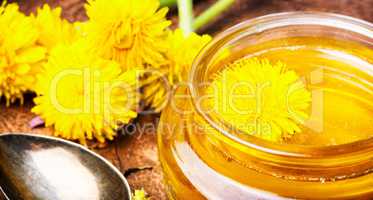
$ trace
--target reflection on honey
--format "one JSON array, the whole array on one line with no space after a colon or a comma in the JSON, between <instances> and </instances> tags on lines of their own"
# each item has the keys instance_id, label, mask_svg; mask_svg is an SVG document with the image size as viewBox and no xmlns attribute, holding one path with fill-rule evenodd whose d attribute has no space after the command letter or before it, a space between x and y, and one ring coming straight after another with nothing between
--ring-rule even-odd
<instances>
[{"instance_id":1,"label":"reflection on honey","mask_svg":"<svg viewBox=\"0 0 373 200\"><path fill-rule=\"evenodd\" d=\"M305 78L308 88L312 93L311 120L303 128L301 133L290 139L289 143L321 146L342 144L372 137L373 129L373 68L372 64L373 50L354 44L344 44L340 42L321 38L292 38L286 41L280 41L289 45L283 48L270 48L257 53L258 57L269 59L274 62L281 61L285 63L292 69Z\"/></svg>"}]
</instances>

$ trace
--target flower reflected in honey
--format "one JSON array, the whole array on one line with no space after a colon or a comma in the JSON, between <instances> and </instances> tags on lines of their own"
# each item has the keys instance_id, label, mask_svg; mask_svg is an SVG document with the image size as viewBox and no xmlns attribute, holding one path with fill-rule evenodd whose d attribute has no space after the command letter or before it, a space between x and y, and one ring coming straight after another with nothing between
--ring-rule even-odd
<instances>
[{"instance_id":1,"label":"flower reflected in honey","mask_svg":"<svg viewBox=\"0 0 373 200\"><path fill-rule=\"evenodd\" d=\"M224 70L217 74L212 83L207 89L207 93L214 98L209 98L208 105L215 110L219 118L236 128L253 135L272 141L280 141L285 137L301 131L299 124L302 124L308 117L307 111L311 100L311 95L295 71L288 70L286 64L279 62L273 64L266 60L260 60L256 58L244 58L227 65Z\"/></svg>"}]
</instances>

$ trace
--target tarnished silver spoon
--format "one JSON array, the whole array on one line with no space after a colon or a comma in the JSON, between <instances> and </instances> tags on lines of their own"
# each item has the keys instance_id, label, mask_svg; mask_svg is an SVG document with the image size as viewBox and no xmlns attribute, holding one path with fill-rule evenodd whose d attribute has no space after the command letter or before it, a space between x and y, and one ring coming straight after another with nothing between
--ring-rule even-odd
<instances>
[{"instance_id":1,"label":"tarnished silver spoon","mask_svg":"<svg viewBox=\"0 0 373 200\"><path fill-rule=\"evenodd\" d=\"M117 200L129 200L131 192L128 183L120 172L111 164L103 158L79 145L71 142L55 138L44 136L39 136L28 134L13 134L0 134L0 186L6 198L12 200Z\"/></svg>"}]
</instances>

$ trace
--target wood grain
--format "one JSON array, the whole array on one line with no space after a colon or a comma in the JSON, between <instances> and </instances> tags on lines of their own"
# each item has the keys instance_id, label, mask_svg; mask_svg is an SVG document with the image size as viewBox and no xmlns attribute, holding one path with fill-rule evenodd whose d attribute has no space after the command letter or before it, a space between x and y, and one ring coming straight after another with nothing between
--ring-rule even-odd
<instances>
[{"instance_id":1,"label":"wood grain","mask_svg":"<svg viewBox=\"0 0 373 200\"><path fill-rule=\"evenodd\" d=\"M127 177L132 189L137 189L144 188L153 199L166 199L161 180L162 175L158 160L156 142L156 134L154 131L149 133L142 134L138 131L131 135L122 135L113 142L108 144L105 148L96 149L97 152L105 157L124 173L126 173ZM213 35L235 24L254 17L271 13L290 11L320 11L344 14L363 19L372 22L373 20L373 0L266 0L237 0L234 5L215 20L199 31L202 33L208 33ZM9 108L5 107L3 102L0 106L0 132L33 132L39 134L51 135L53 130L46 128L29 129L28 123L34 116L30 111L32 104L29 98L25 106L13 105ZM19 2L23 11L29 13L35 10L35 8L45 3L55 6L60 5L63 10L62 15L70 21L74 21L78 20L83 21L87 19L84 9L84 1L78 0L24 0ZM195 13L200 13L210 5L215 2L214 0L196 1ZM156 124L157 115L150 116L142 116L137 120L138 124L142 124L151 123ZM173 22L177 23L176 11L172 10L170 16Z\"/></svg>"}]
</instances>

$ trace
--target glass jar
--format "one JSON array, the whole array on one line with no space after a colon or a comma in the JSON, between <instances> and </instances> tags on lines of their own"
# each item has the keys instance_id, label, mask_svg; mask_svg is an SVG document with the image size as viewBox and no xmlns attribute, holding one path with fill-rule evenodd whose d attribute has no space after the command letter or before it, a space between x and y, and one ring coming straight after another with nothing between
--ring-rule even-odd
<instances>
[{"instance_id":1,"label":"glass jar","mask_svg":"<svg viewBox=\"0 0 373 200\"><path fill-rule=\"evenodd\" d=\"M324 13L304 12L291 12L270 15L247 21L233 27L220 34L203 50L195 61L190 74L189 82L178 86L172 99L162 114L158 129L158 142L160 159L163 170L167 192L170 199L230 199L235 200L246 199L373 199L373 130L371 125L373 121L373 27L370 23L344 16ZM239 129L232 128L227 122L221 122L214 113L206 110L201 106L204 99L204 89L211 81L212 77L225 67L224 63L250 56L267 58L274 61L279 60L284 61L302 77L312 92L312 115L316 118L303 128L307 134L296 136L293 142L281 143L273 143L244 133ZM348 99L335 99L333 91Z\"/></svg>"}]
</instances>

